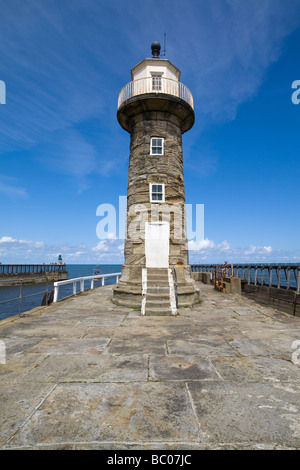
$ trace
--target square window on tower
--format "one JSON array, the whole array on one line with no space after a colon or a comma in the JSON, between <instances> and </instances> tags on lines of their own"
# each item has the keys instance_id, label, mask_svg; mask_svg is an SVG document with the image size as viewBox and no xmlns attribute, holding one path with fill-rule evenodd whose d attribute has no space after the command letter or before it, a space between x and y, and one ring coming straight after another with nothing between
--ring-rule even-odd
<instances>
[{"instance_id":1,"label":"square window on tower","mask_svg":"<svg viewBox=\"0 0 300 470\"><path fill-rule=\"evenodd\" d=\"M163 155L164 151L164 139L162 138L157 137L153 137L151 138L150 147L150 154L153 155Z\"/></svg>"},{"instance_id":2,"label":"square window on tower","mask_svg":"<svg viewBox=\"0 0 300 470\"><path fill-rule=\"evenodd\" d=\"M152 183L150 185L150 202L164 202L165 198L164 184Z\"/></svg>"}]
</instances>

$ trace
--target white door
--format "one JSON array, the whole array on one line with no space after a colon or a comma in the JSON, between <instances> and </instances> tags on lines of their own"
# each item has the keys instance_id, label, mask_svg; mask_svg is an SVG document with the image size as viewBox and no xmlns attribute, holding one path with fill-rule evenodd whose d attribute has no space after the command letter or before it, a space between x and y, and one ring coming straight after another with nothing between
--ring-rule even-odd
<instances>
[{"instance_id":1,"label":"white door","mask_svg":"<svg viewBox=\"0 0 300 470\"><path fill-rule=\"evenodd\" d=\"M169 268L169 224L166 222L152 223L146 222L145 227L145 245L146 263L146 267Z\"/></svg>"}]
</instances>

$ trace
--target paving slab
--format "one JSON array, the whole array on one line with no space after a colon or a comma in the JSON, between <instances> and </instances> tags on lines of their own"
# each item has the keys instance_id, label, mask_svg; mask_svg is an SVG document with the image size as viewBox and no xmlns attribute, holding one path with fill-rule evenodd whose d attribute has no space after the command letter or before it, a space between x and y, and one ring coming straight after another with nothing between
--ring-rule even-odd
<instances>
[{"instance_id":1,"label":"paving slab","mask_svg":"<svg viewBox=\"0 0 300 470\"><path fill-rule=\"evenodd\" d=\"M198 339L197 341L193 340L173 339L167 340L169 354L177 354L175 355L185 354L201 356L235 356L239 353L232 347L223 339Z\"/></svg>"},{"instance_id":2,"label":"paving slab","mask_svg":"<svg viewBox=\"0 0 300 470\"><path fill-rule=\"evenodd\" d=\"M126 336L119 339L114 337L110 343L108 347L110 354L120 354L124 355L133 354L148 354L165 355L167 347L165 338L163 336L159 337L159 338L147 335L139 335L137 338L134 334L130 337Z\"/></svg>"},{"instance_id":3,"label":"paving slab","mask_svg":"<svg viewBox=\"0 0 300 470\"><path fill-rule=\"evenodd\" d=\"M185 384L178 384L175 388L172 383L157 383L146 382L126 384L115 383L107 384L59 384L22 428L22 433L17 433L11 441L11 445L26 447L37 443L55 446L62 443L113 442L160 442L164 440L168 442L193 441L199 441L199 427L192 410ZM61 419L67 415L69 419ZM61 403L59 408L56 403Z\"/></svg>"},{"instance_id":4,"label":"paving slab","mask_svg":"<svg viewBox=\"0 0 300 470\"><path fill-rule=\"evenodd\" d=\"M242 449L300 449L300 319L235 294L222 294L209 285L199 283L202 302L189 308L180 308L177 316L141 316L139 310L113 305L112 300L112 286L100 287L48 306L36 309L0 322L0 339L5 348L5 361L0 363L0 449L83 449L116 450L157 449L165 450Z\"/></svg>"},{"instance_id":5,"label":"paving slab","mask_svg":"<svg viewBox=\"0 0 300 470\"><path fill-rule=\"evenodd\" d=\"M204 380L219 380L220 378L216 369L208 358L197 356L181 356L171 355L166 357L162 357L150 356L149 365L149 379L155 381L170 381L179 380L183 381Z\"/></svg>"},{"instance_id":6,"label":"paving slab","mask_svg":"<svg viewBox=\"0 0 300 470\"><path fill-rule=\"evenodd\" d=\"M146 381L148 374L148 357L140 355L130 355L132 356L105 354L96 354L92 352L88 354L70 354L48 355L40 365L32 369L21 378L22 382L44 383L77 382L125 382Z\"/></svg>"},{"instance_id":7,"label":"paving slab","mask_svg":"<svg viewBox=\"0 0 300 470\"><path fill-rule=\"evenodd\" d=\"M1 380L1 389L0 393L1 407L1 415L0 438L2 443L7 441L15 435L37 409L48 395L53 389L53 385L47 384L28 383L27 386L23 386L15 381L14 382L14 386L12 386L11 382Z\"/></svg>"},{"instance_id":8,"label":"paving slab","mask_svg":"<svg viewBox=\"0 0 300 470\"><path fill-rule=\"evenodd\" d=\"M106 347L112 338L103 336L92 337L89 335L87 335L83 338L74 340L73 338L67 339L63 341L59 338L45 338L40 341L31 348L28 352L33 353L45 354L50 355L64 355L68 354L81 355L88 353L101 353Z\"/></svg>"},{"instance_id":9,"label":"paving slab","mask_svg":"<svg viewBox=\"0 0 300 470\"><path fill-rule=\"evenodd\" d=\"M245 384L232 382L214 383L206 382L205 384L194 382L188 384L194 402L198 420L208 442L218 442L239 443L243 441L249 443L261 442L266 444L274 443L278 445L299 446L300 432L300 384L270 384L249 382Z\"/></svg>"}]
</instances>

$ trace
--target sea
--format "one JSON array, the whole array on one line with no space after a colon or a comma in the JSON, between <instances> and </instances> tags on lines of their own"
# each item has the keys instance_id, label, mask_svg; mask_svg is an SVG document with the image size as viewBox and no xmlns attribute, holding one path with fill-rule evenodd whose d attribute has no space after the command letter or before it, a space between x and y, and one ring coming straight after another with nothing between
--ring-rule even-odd
<instances>
[{"instance_id":1,"label":"sea","mask_svg":"<svg viewBox=\"0 0 300 470\"><path fill-rule=\"evenodd\" d=\"M0 320L28 311L41 305L47 287L47 283L42 283L38 284L30 284L22 286L22 297L21 306L19 301L20 293L20 285L4 287L0 287ZM81 264L77 265L73 264L68 264L66 268L68 272L68 279L71 279L80 277L93 275L96 267L100 269L101 274L121 273L122 265L107 265ZM73 285L71 284L60 286L58 300L73 294ZM105 279L105 284L110 284L115 283L115 278ZM49 282L48 286L49 294L53 288L53 282ZM90 281L85 281L85 289L90 288ZM101 281L96 281L94 285L96 287L101 285ZM77 292L79 292L79 282L77 285Z\"/></svg>"}]
</instances>

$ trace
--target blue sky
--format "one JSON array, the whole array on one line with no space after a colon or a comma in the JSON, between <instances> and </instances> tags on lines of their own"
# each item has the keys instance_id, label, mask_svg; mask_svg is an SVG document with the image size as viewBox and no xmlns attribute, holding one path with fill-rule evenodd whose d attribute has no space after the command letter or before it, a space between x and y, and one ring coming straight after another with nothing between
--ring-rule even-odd
<instances>
[{"instance_id":1,"label":"blue sky","mask_svg":"<svg viewBox=\"0 0 300 470\"><path fill-rule=\"evenodd\" d=\"M0 104L0 262L5 263L54 262L61 253L66 263L123 263L123 240L118 238L98 239L96 229L100 218L96 214L97 206L106 203L118 207L119 196L126 196L129 147L129 136L119 125L116 118L118 92L131 78L130 69L151 54L150 44L157 39L163 44L165 32L167 38L166 57L181 70L181 80L193 93L196 118L194 127L183 136L184 170L187 204L204 204L204 240L190 240L190 262L299 262L300 202L299 134L300 106L292 103L292 82L300 79L300 0L181 0L163 1L113 0L11 0L1 4L0 51L0 79L6 84L6 104Z\"/></svg>"}]
</instances>

